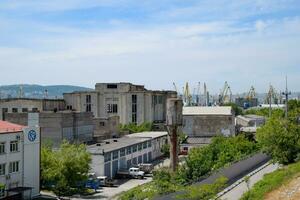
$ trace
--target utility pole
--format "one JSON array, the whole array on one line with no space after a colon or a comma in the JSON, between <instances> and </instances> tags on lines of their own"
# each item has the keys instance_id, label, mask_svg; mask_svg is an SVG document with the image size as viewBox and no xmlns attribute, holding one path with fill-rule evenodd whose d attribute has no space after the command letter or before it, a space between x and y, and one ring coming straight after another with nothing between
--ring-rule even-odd
<instances>
[{"instance_id":1,"label":"utility pole","mask_svg":"<svg viewBox=\"0 0 300 200\"><path fill-rule=\"evenodd\" d=\"M288 119L288 96L292 94L290 93L292 92L288 91L287 80L287 75L286 77L286 87L285 92L281 92L283 93L281 94L285 96L285 118Z\"/></svg>"},{"instance_id":2,"label":"utility pole","mask_svg":"<svg viewBox=\"0 0 300 200\"><path fill-rule=\"evenodd\" d=\"M168 132L170 143L170 168L174 171L176 170L178 163L178 128L183 125L182 124L182 112L183 102L181 99L175 98L171 98L167 99L167 108L166 125Z\"/></svg>"}]
</instances>

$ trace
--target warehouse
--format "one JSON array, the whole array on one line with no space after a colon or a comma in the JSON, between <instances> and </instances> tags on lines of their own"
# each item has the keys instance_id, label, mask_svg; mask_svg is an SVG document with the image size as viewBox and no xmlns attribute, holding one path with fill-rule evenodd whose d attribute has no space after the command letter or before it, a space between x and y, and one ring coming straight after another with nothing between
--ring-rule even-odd
<instances>
[{"instance_id":1,"label":"warehouse","mask_svg":"<svg viewBox=\"0 0 300 200\"><path fill-rule=\"evenodd\" d=\"M103 142L88 146L88 150L92 156L92 172L96 173L97 176L105 176L113 178L120 169L127 169L131 167L140 163L150 163L157 158L162 156L161 147L168 142L167 136L167 132L144 132L142 133L137 133L128 135L121 138L117 138L105 140Z\"/></svg>"},{"instance_id":2,"label":"warehouse","mask_svg":"<svg viewBox=\"0 0 300 200\"><path fill-rule=\"evenodd\" d=\"M227 106L205 107L196 106L194 107L183 107L183 131L187 136L194 137L211 137L215 136L219 134L225 135L227 136L235 134L235 120L233 111L231 107Z\"/></svg>"},{"instance_id":3,"label":"warehouse","mask_svg":"<svg viewBox=\"0 0 300 200\"><path fill-rule=\"evenodd\" d=\"M39 127L35 126L36 116L32 115L31 114L28 127L11 123L4 121L0 121L0 198L15 199L31 199L31 198L39 195L40 171L40 134Z\"/></svg>"}]
</instances>

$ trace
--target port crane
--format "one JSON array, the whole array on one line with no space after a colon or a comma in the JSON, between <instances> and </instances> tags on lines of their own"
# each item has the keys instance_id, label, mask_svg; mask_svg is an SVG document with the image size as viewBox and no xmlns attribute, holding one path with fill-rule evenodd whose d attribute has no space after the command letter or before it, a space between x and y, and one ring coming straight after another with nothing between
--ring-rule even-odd
<instances>
[{"instance_id":1,"label":"port crane","mask_svg":"<svg viewBox=\"0 0 300 200\"><path fill-rule=\"evenodd\" d=\"M227 81L226 80L223 88L224 89L220 92L219 99L219 105L222 105L226 103L231 103L232 101L232 92L230 87Z\"/></svg>"}]
</instances>

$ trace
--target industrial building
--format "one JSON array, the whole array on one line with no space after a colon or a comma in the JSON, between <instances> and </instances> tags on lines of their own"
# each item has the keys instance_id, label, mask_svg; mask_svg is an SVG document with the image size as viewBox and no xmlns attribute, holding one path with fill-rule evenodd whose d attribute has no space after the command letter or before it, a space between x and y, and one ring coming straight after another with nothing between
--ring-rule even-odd
<instances>
[{"instance_id":1,"label":"industrial building","mask_svg":"<svg viewBox=\"0 0 300 200\"><path fill-rule=\"evenodd\" d=\"M194 107L183 107L183 131L187 136L196 137L212 137L217 135L222 134L227 136L235 134L235 120L233 111L231 107L229 106L204 107L196 106Z\"/></svg>"},{"instance_id":2,"label":"industrial building","mask_svg":"<svg viewBox=\"0 0 300 200\"><path fill-rule=\"evenodd\" d=\"M125 137L104 140L103 142L88 146L87 149L91 154L92 158L92 164L91 168L92 172L99 176L105 176L113 178L120 169L127 169L131 167L140 163L149 163L157 158L162 156L162 151L161 153L162 146L168 142L167 132L145 132L141 133L137 133L124 136Z\"/></svg>"},{"instance_id":3,"label":"industrial building","mask_svg":"<svg viewBox=\"0 0 300 200\"><path fill-rule=\"evenodd\" d=\"M166 99L170 97L176 97L177 93L174 91L157 91L147 90L143 85L136 85L129 83L97 83L94 91L88 91L68 93L64 93L64 100L65 100L67 109L75 110L81 112L92 112L95 118L107 119L113 116L119 116L119 122L122 124L135 123L140 124L144 122L165 122L166 110Z\"/></svg>"},{"instance_id":4,"label":"industrial building","mask_svg":"<svg viewBox=\"0 0 300 200\"><path fill-rule=\"evenodd\" d=\"M265 124L265 117L256 115L243 115L245 116L240 115L236 117L236 129L238 133L243 132L248 133L252 133L252 134L256 133L257 128Z\"/></svg>"},{"instance_id":5,"label":"industrial building","mask_svg":"<svg viewBox=\"0 0 300 200\"><path fill-rule=\"evenodd\" d=\"M94 125L92 113L88 112L61 111L57 112L45 112L35 113L38 117L38 124L41 130L41 139L43 143L48 140L52 143L54 147L58 147L62 142L64 140L71 142L87 143L93 140ZM32 113L5 113L5 119L10 122L20 124L26 126L28 121L28 116Z\"/></svg>"},{"instance_id":6,"label":"industrial building","mask_svg":"<svg viewBox=\"0 0 300 200\"><path fill-rule=\"evenodd\" d=\"M36 116L32 115L30 118L28 127L11 123L4 121L0 121L0 199L31 199L31 198L39 195L40 187L40 132L39 127L34 125Z\"/></svg>"},{"instance_id":7,"label":"industrial building","mask_svg":"<svg viewBox=\"0 0 300 200\"><path fill-rule=\"evenodd\" d=\"M185 143L180 145L181 151L187 151L191 148L206 145L210 143L212 137L219 135L230 136L235 135L235 119L233 109L229 106L204 107L196 106L190 107L183 107L183 125L182 129L183 133L187 135L188 137Z\"/></svg>"},{"instance_id":8,"label":"industrial building","mask_svg":"<svg viewBox=\"0 0 300 200\"><path fill-rule=\"evenodd\" d=\"M0 120L5 120L4 114L7 113L23 113L32 112L51 111L60 111L65 109L65 101L62 99L42 99L22 98L9 98L7 99L0 99Z\"/></svg>"},{"instance_id":9,"label":"industrial building","mask_svg":"<svg viewBox=\"0 0 300 200\"><path fill-rule=\"evenodd\" d=\"M240 107L245 108L245 109L258 106L258 98L248 98L240 97L235 99L235 104Z\"/></svg>"}]
</instances>

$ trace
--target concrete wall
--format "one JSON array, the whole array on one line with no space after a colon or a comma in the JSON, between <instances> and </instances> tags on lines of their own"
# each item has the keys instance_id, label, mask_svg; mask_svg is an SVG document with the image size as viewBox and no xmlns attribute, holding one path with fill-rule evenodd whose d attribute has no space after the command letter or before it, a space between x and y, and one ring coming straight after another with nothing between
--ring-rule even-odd
<instances>
[{"instance_id":1,"label":"concrete wall","mask_svg":"<svg viewBox=\"0 0 300 200\"><path fill-rule=\"evenodd\" d=\"M118 136L119 132L118 128L119 124L119 116L113 116L115 117L110 117L106 119L100 118L95 118L93 119L94 127L94 134L93 136L96 141L100 141L104 139L108 139L113 137L114 136Z\"/></svg>"},{"instance_id":2,"label":"concrete wall","mask_svg":"<svg viewBox=\"0 0 300 200\"><path fill-rule=\"evenodd\" d=\"M92 140L94 128L93 119L92 113L62 112L56 112L58 113L50 112L40 112L39 115L39 125L41 129L41 138L43 143L48 140L52 141L54 146L58 146L64 139L68 141L73 142L77 141L81 143L82 142L87 142ZM6 121L23 125L27 125L28 117L28 113L6 113L5 115Z\"/></svg>"},{"instance_id":3,"label":"concrete wall","mask_svg":"<svg viewBox=\"0 0 300 200\"><path fill-rule=\"evenodd\" d=\"M183 117L183 121L184 125L182 130L185 133L189 136L214 136L218 134L231 135L235 134L234 116L210 115L196 115L192 116L184 115Z\"/></svg>"},{"instance_id":4,"label":"concrete wall","mask_svg":"<svg viewBox=\"0 0 300 200\"><path fill-rule=\"evenodd\" d=\"M17 108L19 114L23 112L22 110L26 108L29 112L36 108L39 111L45 111L64 110L65 108L65 101L61 99L53 100L55 99L27 99L23 98L17 99L18 98L14 99L4 99L0 100L0 120L4 120L3 117L3 113L4 109L8 109L8 113L12 113L13 112L13 108Z\"/></svg>"}]
</instances>

